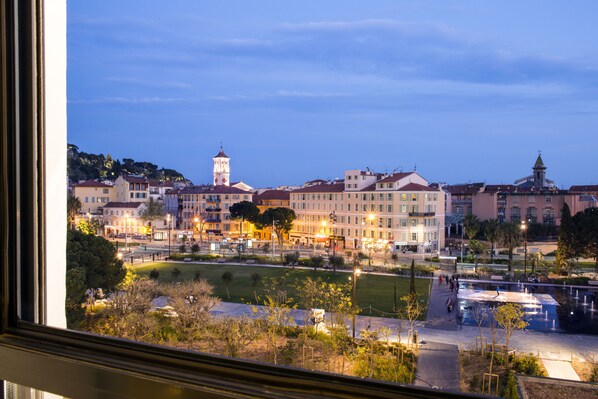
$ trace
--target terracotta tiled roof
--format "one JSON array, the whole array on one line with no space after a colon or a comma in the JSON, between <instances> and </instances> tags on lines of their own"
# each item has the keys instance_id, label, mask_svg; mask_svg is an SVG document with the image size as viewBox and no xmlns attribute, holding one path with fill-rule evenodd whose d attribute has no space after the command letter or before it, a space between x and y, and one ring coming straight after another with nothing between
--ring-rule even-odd
<instances>
[{"instance_id":1,"label":"terracotta tiled roof","mask_svg":"<svg viewBox=\"0 0 598 399\"><path fill-rule=\"evenodd\" d=\"M144 203L140 202L109 202L102 208L129 208L136 209Z\"/></svg>"},{"instance_id":2,"label":"terracotta tiled roof","mask_svg":"<svg viewBox=\"0 0 598 399\"><path fill-rule=\"evenodd\" d=\"M377 183L383 183L396 182L414 173L415 172L402 172L400 173L395 173L392 175L377 181Z\"/></svg>"},{"instance_id":3,"label":"terracotta tiled roof","mask_svg":"<svg viewBox=\"0 0 598 399\"><path fill-rule=\"evenodd\" d=\"M571 186L569 190L570 192L579 193L594 192L598 192L598 185L577 185L575 186Z\"/></svg>"},{"instance_id":4,"label":"terracotta tiled roof","mask_svg":"<svg viewBox=\"0 0 598 399\"><path fill-rule=\"evenodd\" d=\"M294 193L305 193L318 192L322 193L337 192L344 192L344 182L340 183L326 184L320 184L302 188L292 191Z\"/></svg>"},{"instance_id":5,"label":"terracotta tiled roof","mask_svg":"<svg viewBox=\"0 0 598 399\"><path fill-rule=\"evenodd\" d=\"M417 191L432 191L436 192L440 191L439 189L419 184L415 183L409 183L404 186L398 189L397 191L406 191L410 192Z\"/></svg>"},{"instance_id":6,"label":"terracotta tiled roof","mask_svg":"<svg viewBox=\"0 0 598 399\"><path fill-rule=\"evenodd\" d=\"M477 193L484 187L484 183L472 183L470 184L466 184L448 185L444 187L445 190L454 195L462 195L473 194Z\"/></svg>"},{"instance_id":7,"label":"terracotta tiled roof","mask_svg":"<svg viewBox=\"0 0 598 399\"><path fill-rule=\"evenodd\" d=\"M290 201L290 192L283 190L268 190L258 194L254 194L254 202L258 202L264 200L283 200Z\"/></svg>"},{"instance_id":8,"label":"terracotta tiled roof","mask_svg":"<svg viewBox=\"0 0 598 399\"><path fill-rule=\"evenodd\" d=\"M207 186L201 186L189 187L178 190L180 194L251 194L250 192L242 190L238 188L224 185L218 185L216 186L211 185Z\"/></svg>"},{"instance_id":9,"label":"terracotta tiled roof","mask_svg":"<svg viewBox=\"0 0 598 399\"><path fill-rule=\"evenodd\" d=\"M133 183L149 183L149 181L147 178L139 176L127 175L122 175L123 179L128 182Z\"/></svg>"},{"instance_id":10,"label":"terracotta tiled roof","mask_svg":"<svg viewBox=\"0 0 598 399\"><path fill-rule=\"evenodd\" d=\"M151 187L173 187L173 183L169 181L165 182L163 182L156 180L148 180Z\"/></svg>"},{"instance_id":11,"label":"terracotta tiled roof","mask_svg":"<svg viewBox=\"0 0 598 399\"><path fill-rule=\"evenodd\" d=\"M74 185L73 187L100 187L105 188L112 187L110 185L93 180L87 180L89 181L82 182Z\"/></svg>"},{"instance_id":12,"label":"terracotta tiled roof","mask_svg":"<svg viewBox=\"0 0 598 399\"><path fill-rule=\"evenodd\" d=\"M222 147L220 150L220 152L213 158L229 158L223 151Z\"/></svg>"},{"instance_id":13,"label":"terracotta tiled roof","mask_svg":"<svg viewBox=\"0 0 598 399\"><path fill-rule=\"evenodd\" d=\"M515 192L518 190L517 186L510 184L504 184L502 185L487 185L485 186L483 191L486 192L507 192L505 193Z\"/></svg>"}]
</instances>

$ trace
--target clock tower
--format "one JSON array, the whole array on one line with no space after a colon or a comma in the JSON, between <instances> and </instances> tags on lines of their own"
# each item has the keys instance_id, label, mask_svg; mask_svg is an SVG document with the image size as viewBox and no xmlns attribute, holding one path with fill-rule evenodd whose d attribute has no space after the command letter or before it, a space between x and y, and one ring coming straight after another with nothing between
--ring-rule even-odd
<instances>
[{"instance_id":1,"label":"clock tower","mask_svg":"<svg viewBox=\"0 0 598 399\"><path fill-rule=\"evenodd\" d=\"M224 185L229 186L230 182L230 171L229 162L230 158L224 153L221 144L220 152L213 158L214 164L213 172L214 180L213 184L216 186Z\"/></svg>"}]
</instances>

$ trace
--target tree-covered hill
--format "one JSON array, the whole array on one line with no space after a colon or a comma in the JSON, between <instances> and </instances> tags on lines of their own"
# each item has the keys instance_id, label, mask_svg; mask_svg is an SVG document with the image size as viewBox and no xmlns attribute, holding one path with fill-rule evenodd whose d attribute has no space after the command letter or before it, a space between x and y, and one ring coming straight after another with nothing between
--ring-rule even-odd
<instances>
[{"instance_id":1,"label":"tree-covered hill","mask_svg":"<svg viewBox=\"0 0 598 399\"><path fill-rule=\"evenodd\" d=\"M182 181L186 180L184 176L175 170L163 168L158 169L158 166L149 162L137 162L132 159L124 158L121 161L113 159L110 154L104 155L99 153L99 155L81 152L77 146L72 144L67 144L67 154L68 176L71 181L75 182L83 180L97 179L116 180L120 174L127 174L144 176L150 179L161 181Z\"/></svg>"}]
</instances>

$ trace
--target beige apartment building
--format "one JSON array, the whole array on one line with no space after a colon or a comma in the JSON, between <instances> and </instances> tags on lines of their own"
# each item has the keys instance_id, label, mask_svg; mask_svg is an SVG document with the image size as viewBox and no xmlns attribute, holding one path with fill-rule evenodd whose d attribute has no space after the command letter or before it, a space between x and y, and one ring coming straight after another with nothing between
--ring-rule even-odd
<instances>
[{"instance_id":1,"label":"beige apartment building","mask_svg":"<svg viewBox=\"0 0 598 399\"><path fill-rule=\"evenodd\" d=\"M146 208L145 202L110 202L103 207L104 232L106 236L118 236L123 237L126 235L131 237L145 234L145 224L141 217Z\"/></svg>"},{"instance_id":2,"label":"beige apartment building","mask_svg":"<svg viewBox=\"0 0 598 399\"><path fill-rule=\"evenodd\" d=\"M97 209L104 206L108 203L116 200L116 190L113 186L93 180L89 180L81 183L75 184L72 188L73 196L79 199L81 203L81 213L84 214L96 215L101 213L101 210Z\"/></svg>"},{"instance_id":3,"label":"beige apartment building","mask_svg":"<svg viewBox=\"0 0 598 399\"><path fill-rule=\"evenodd\" d=\"M176 200L169 199L170 203L177 201L177 213L172 227L192 233L198 234L198 224L202 224L200 228L203 232L204 238L210 237L227 238L238 238L240 234L240 222L236 220L231 220L229 208L235 203L252 200L252 193L231 186L221 185L215 186L214 185L189 187L169 192L165 196L176 196ZM243 237L253 237L252 225L246 221L243 226Z\"/></svg>"},{"instance_id":4,"label":"beige apartment building","mask_svg":"<svg viewBox=\"0 0 598 399\"><path fill-rule=\"evenodd\" d=\"M123 202L129 202L133 201L142 202L148 202L150 195L150 183L148 179L144 177L128 175L120 175L116 180L114 186L116 190L116 201Z\"/></svg>"},{"instance_id":5,"label":"beige apartment building","mask_svg":"<svg viewBox=\"0 0 598 399\"><path fill-rule=\"evenodd\" d=\"M309 182L302 188L291 192L291 207L297 215L293 231L289 234L292 241L308 244L336 244L337 250L373 248L379 250L385 249L423 253L436 251L444 246L445 197L443 192L429 185L428 181L415 172L384 174L358 170L347 170L344 175L344 179L330 182L320 181Z\"/></svg>"},{"instance_id":6,"label":"beige apartment building","mask_svg":"<svg viewBox=\"0 0 598 399\"><path fill-rule=\"evenodd\" d=\"M448 186L443 188L450 194L451 204L448 208L450 213L463 215L468 214L474 214L481 220L496 219L502 222L514 222L518 223L524 220L529 223L535 223L547 225L560 225L561 215L564 204L568 205L572 215L591 207L595 207L598 194L598 185L584 185L573 186L568 190L558 189L553 181L546 178L546 167L540 154L537 158L532 168L533 174L516 180L514 184L488 185L481 183Z\"/></svg>"}]
</instances>

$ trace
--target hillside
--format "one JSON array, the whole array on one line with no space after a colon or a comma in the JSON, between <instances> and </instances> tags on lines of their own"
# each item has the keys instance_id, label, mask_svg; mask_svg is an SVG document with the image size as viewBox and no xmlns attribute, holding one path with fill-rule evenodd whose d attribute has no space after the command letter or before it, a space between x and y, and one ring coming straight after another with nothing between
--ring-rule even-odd
<instances>
[{"instance_id":1,"label":"hillside","mask_svg":"<svg viewBox=\"0 0 598 399\"><path fill-rule=\"evenodd\" d=\"M105 155L101 154L97 155L84 152L80 152L78 146L71 144L67 144L67 160L68 176L69 180L75 182L83 180L97 179L114 180L121 174L127 174L144 176L150 179L161 181L182 181L186 180L184 176L176 170L163 168L158 169L158 166L152 163L143 161L139 162L129 158L123 158L122 162L117 159L113 159L110 154Z\"/></svg>"}]
</instances>

